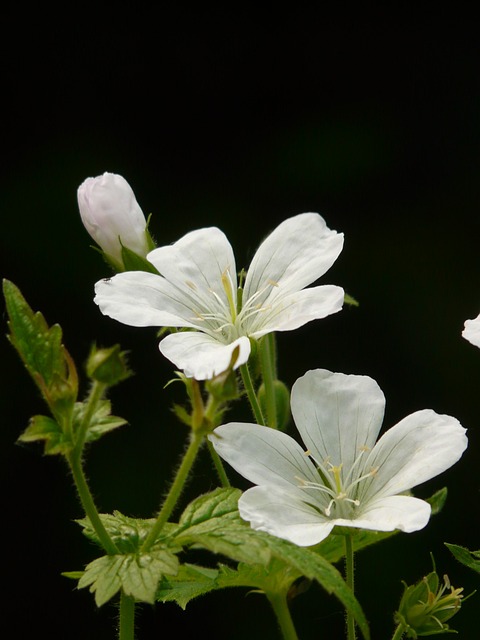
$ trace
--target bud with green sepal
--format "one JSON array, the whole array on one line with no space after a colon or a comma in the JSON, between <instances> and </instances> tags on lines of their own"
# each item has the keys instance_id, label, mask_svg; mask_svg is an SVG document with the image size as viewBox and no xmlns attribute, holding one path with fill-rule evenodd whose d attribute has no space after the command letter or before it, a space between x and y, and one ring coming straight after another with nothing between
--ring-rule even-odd
<instances>
[{"instance_id":1,"label":"bud with green sepal","mask_svg":"<svg viewBox=\"0 0 480 640\"><path fill-rule=\"evenodd\" d=\"M118 344L108 348L102 348L92 347L86 366L87 375L91 379L109 386L115 385L131 376L131 372L128 367L126 357L126 352L121 350Z\"/></svg>"},{"instance_id":2,"label":"bud with green sepal","mask_svg":"<svg viewBox=\"0 0 480 640\"><path fill-rule=\"evenodd\" d=\"M86 179L80 186L77 193L79 210L82 221L89 234L98 245L105 260L117 271L136 270L156 272L152 265L146 260L146 255L156 246L148 230L148 224L131 188L127 181L122 176L106 172L101 176Z\"/></svg>"}]
</instances>

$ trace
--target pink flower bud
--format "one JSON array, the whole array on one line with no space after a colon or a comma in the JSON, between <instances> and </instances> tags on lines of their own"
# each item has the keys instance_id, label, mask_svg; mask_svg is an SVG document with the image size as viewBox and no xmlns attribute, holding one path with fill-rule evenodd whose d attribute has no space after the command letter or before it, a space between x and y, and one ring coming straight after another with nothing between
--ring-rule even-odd
<instances>
[{"instance_id":1,"label":"pink flower bud","mask_svg":"<svg viewBox=\"0 0 480 640\"><path fill-rule=\"evenodd\" d=\"M128 182L121 175L105 172L102 176L87 178L78 189L78 203L82 222L90 235L106 255L106 258L118 268L123 271L122 246L144 258L150 249L145 217Z\"/></svg>"}]
</instances>

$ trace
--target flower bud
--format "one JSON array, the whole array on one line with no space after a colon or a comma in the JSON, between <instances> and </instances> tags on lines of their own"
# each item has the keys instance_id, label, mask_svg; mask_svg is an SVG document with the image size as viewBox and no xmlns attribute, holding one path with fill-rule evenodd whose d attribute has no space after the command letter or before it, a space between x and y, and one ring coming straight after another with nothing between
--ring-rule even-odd
<instances>
[{"instance_id":1,"label":"flower bud","mask_svg":"<svg viewBox=\"0 0 480 640\"><path fill-rule=\"evenodd\" d=\"M126 352L120 350L120 346L116 345L109 348L103 348L99 349L93 346L86 365L87 374L91 379L109 386L112 386L129 377L131 373L127 366L126 357Z\"/></svg>"},{"instance_id":2,"label":"flower bud","mask_svg":"<svg viewBox=\"0 0 480 640\"><path fill-rule=\"evenodd\" d=\"M80 186L77 193L79 210L82 221L88 232L102 250L106 259L118 270L126 270L122 247L143 259L152 248L153 244L147 230L147 223L143 213L128 182L121 175L105 172L102 176L87 178Z\"/></svg>"}]
</instances>

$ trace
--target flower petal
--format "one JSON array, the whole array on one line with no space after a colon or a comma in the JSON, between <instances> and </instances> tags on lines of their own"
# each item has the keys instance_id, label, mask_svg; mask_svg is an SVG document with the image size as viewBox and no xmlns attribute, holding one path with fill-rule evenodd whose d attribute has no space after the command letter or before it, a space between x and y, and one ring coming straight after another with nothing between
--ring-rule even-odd
<instances>
[{"instance_id":1,"label":"flower petal","mask_svg":"<svg viewBox=\"0 0 480 640\"><path fill-rule=\"evenodd\" d=\"M263 531L291 542L300 546L308 546L316 544L328 536L333 528L334 524L319 513L312 507L301 500L298 495L283 489L279 491L266 486L257 486L246 491L241 497L238 504L241 517L250 522L253 529Z\"/></svg>"},{"instance_id":2,"label":"flower petal","mask_svg":"<svg viewBox=\"0 0 480 640\"><path fill-rule=\"evenodd\" d=\"M342 250L343 244L343 235L329 229L321 216L316 213L304 213L290 218L281 223L262 243L254 256L247 273L244 290L244 303L253 295L265 289L264 295L257 297L256 302L263 305L268 296L277 294L272 288L272 284L278 285L282 296L302 289L321 277L332 265Z\"/></svg>"},{"instance_id":3,"label":"flower petal","mask_svg":"<svg viewBox=\"0 0 480 640\"><path fill-rule=\"evenodd\" d=\"M257 338L274 331L285 331L295 329L313 320L323 318L341 310L344 300L344 292L342 288L334 285L317 286L293 293L276 300L266 308L261 310L244 323L246 332L252 337Z\"/></svg>"},{"instance_id":4,"label":"flower petal","mask_svg":"<svg viewBox=\"0 0 480 640\"><path fill-rule=\"evenodd\" d=\"M336 466L342 464L345 470L349 470L362 449L373 447L383 420L385 401L383 393L376 382L368 376L348 375L319 369L309 371L294 383L291 394L291 405L293 418L304 442L311 455L321 465L326 461Z\"/></svg>"},{"instance_id":5,"label":"flower petal","mask_svg":"<svg viewBox=\"0 0 480 640\"><path fill-rule=\"evenodd\" d=\"M365 462L365 467L376 469L375 475L363 485L368 496L375 497L394 495L403 492L428 480L443 472L458 461L468 444L465 430L455 418L438 414L431 410L422 410L409 415L385 433L379 440Z\"/></svg>"},{"instance_id":6,"label":"flower petal","mask_svg":"<svg viewBox=\"0 0 480 640\"><path fill-rule=\"evenodd\" d=\"M400 496L396 495L373 500L367 504L366 509L361 511L358 518L350 519L335 519L334 524L340 526L346 526L379 531L392 531L396 529L406 532L411 532L419 530L425 527L429 520L432 509L428 503L420 499L408 496Z\"/></svg>"},{"instance_id":7,"label":"flower petal","mask_svg":"<svg viewBox=\"0 0 480 640\"><path fill-rule=\"evenodd\" d=\"M206 310L211 307L215 294L220 297L228 309L228 301L221 277L228 272L231 279L233 292L236 299L237 283L235 260L232 248L224 233L215 227L198 229L188 233L172 245L158 248L149 253L147 258L167 280L176 286L197 302L204 301Z\"/></svg>"},{"instance_id":8,"label":"flower petal","mask_svg":"<svg viewBox=\"0 0 480 640\"><path fill-rule=\"evenodd\" d=\"M103 314L113 318L125 324L138 327L157 326L196 327L194 313L182 295L162 277L152 273L131 271L118 274L110 278L104 279L96 283L95 288L96 295L94 300L99 306Z\"/></svg>"},{"instance_id":9,"label":"flower petal","mask_svg":"<svg viewBox=\"0 0 480 640\"><path fill-rule=\"evenodd\" d=\"M250 340L246 337L242 337L229 344L225 345L204 333L187 331L170 334L160 342L159 346L161 353L179 368L183 370L186 376L201 380L209 379L225 371L228 367L232 358L233 351L238 347L239 353L233 368L236 368L247 361L250 353Z\"/></svg>"},{"instance_id":10,"label":"flower petal","mask_svg":"<svg viewBox=\"0 0 480 640\"><path fill-rule=\"evenodd\" d=\"M470 320L466 320L464 324L464 329L462 332L462 336L472 344L475 346L480 347L480 315L474 319Z\"/></svg>"},{"instance_id":11,"label":"flower petal","mask_svg":"<svg viewBox=\"0 0 480 640\"><path fill-rule=\"evenodd\" d=\"M280 488L298 492L300 496L305 496L299 488L302 480L318 482L319 477L315 467L298 443L285 433L266 427L253 424L229 423L215 429L213 433L209 438L218 454L232 466L240 474L255 484L259 484L272 488Z\"/></svg>"}]
</instances>

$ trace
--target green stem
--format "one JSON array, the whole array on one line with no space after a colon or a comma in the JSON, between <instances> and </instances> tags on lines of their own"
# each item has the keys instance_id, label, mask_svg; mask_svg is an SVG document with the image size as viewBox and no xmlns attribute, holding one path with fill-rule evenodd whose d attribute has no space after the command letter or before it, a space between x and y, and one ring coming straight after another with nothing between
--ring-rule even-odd
<instances>
[{"instance_id":1,"label":"green stem","mask_svg":"<svg viewBox=\"0 0 480 640\"><path fill-rule=\"evenodd\" d=\"M349 533L345 537L345 558L346 578L346 582L354 594L354 555L352 537ZM347 609L347 634L348 640L356 640L355 619L350 609Z\"/></svg>"},{"instance_id":2,"label":"green stem","mask_svg":"<svg viewBox=\"0 0 480 640\"><path fill-rule=\"evenodd\" d=\"M298 636L291 617L287 602L286 595L282 593L265 593L275 613L284 640L298 640Z\"/></svg>"},{"instance_id":3,"label":"green stem","mask_svg":"<svg viewBox=\"0 0 480 640\"><path fill-rule=\"evenodd\" d=\"M210 440L207 440L207 445L219 478L222 487L227 488L231 486L230 482L227 475L223 464L221 459L215 450Z\"/></svg>"},{"instance_id":4,"label":"green stem","mask_svg":"<svg viewBox=\"0 0 480 640\"><path fill-rule=\"evenodd\" d=\"M112 555L118 553L118 549L106 530L100 518L85 476L82 463L81 458L73 453L67 455L67 460L71 470L80 500L86 515L98 537L100 542L107 554Z\"/></svg>"},{"instance_id":5,"label":"green stem","mask_svg":"<svg viewBox=\"0 0 480 640\"><path fill-rule=\"evenodd\" d=\"M401 640L404 634L404 626L401 624L399 624L396 629L393 636L392 635L392 640Z\"/></svg>"},{"instance_id":6,"label":"green stem","mask_svg":"<svg viewBox=\"0 0 480 640\"><path fill-rule=\"evenodd\" d=\"M248 366L248 364L240 365L240 370L243 382L254 416L257 423L261 425L265 425L266 423L254 389L253 384Z\"/></svg>"},{"instance_id":7,"label":"green stem","mask_svg":"<svg viewBox=\"0 0 480 640\"><path fill-rule=\"evenodd\" d=\"M120 599L119 626L118 640L134 640L135 635L134 630L135 602L133 598L127 595L126 596L122 588Z\"/></svg>"},{"instance_id":8,"label":"green stem","mask_svg":"<svg viewBox=\"0 0 480 640\"><path fill-rule=\"evenodd\" d=\"M260 356L261 360L262 376L265 389L266 408L267 416L267 423L269 427L278 428L277 418L276 397L274 382L276 378L276 358L275 337L273 333L263 336L260 347Z\"/></svg>"},{"instance_id":9,"label":"green stem","mask_svg":"<svg viewBox=\"0 0 480 640\"><path fill-rule=\"evenodd\" d=\"M88 397L85 412L81 423L76 434L74 434L75 439L74 450L74 454L79 457L81 457L87 433L91 420L104 393L107 387L108 386L95 380L92 386L92 388Z\"/></svg>"},{"instance_id":10,"label":"green stem","mask_svg":"<svg viewBox=\"0 0 480 640\"><path fill-rule=\"evenodd\" d=\"M190 442L184 457L178 469L172 485L154 524L143 544L141 550L143 552L147 552L154 543L163 527L168 520L178 500L204 438L203 434L196 432L192 432Z\"/></svg>"}]
</instances>

